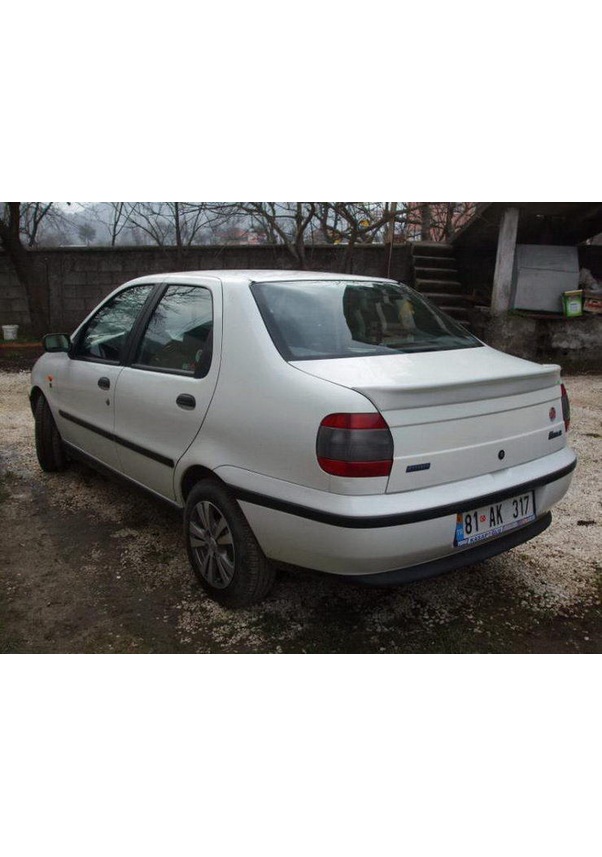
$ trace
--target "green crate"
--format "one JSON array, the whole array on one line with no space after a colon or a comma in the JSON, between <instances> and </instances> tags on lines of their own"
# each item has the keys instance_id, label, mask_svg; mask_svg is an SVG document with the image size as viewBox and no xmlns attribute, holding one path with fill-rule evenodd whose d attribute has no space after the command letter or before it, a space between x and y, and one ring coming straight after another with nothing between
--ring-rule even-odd
<instances>
[{"instance_id":1,"label":"green crate","mask_svg":"<svg viewBox=\"0 0 602 857\"><path fill-rule=\"evenodd\" d=\"M573 290L563 292L562 299L564 316L568 318L578 317L583 315L583 294L582 290Z\"/></svg>"}]
</instances>

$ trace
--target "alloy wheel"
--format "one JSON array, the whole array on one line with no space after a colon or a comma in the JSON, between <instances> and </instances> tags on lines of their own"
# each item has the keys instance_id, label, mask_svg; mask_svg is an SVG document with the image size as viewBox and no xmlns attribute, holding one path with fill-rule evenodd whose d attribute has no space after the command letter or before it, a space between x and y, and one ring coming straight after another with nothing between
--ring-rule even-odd
<instances>
[{"instance_id":1,"label":"alloy wheel","mask_svg":"<svg viewBox=\"0 0 602 857\"><path fill-rule=\"evenodd\" d=\"M235 569L235 552L233 538L227 520L219 509L211 502L204 500L195 505L190 519L189 530L190 544L197 560L199 572L203 578L210 586L220 589L226 588L232 581Z\"/></svg>"}]
</instances>

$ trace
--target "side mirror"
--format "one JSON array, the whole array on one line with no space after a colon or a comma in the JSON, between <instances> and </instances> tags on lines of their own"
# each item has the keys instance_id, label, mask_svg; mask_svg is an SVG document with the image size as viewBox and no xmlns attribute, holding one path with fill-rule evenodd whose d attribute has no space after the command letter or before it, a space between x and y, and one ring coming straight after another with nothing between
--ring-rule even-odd
<instances>
[{"instance_id":1,"label":"side mirror","mask_svg":"<svg viewBox=\"0 0 602 857\"><path fill-rule=\"evenodd\" d=\"M56 334L48 334L43 337L43 346L45 351L53 353L58 352L68 352L70 348L71 343L69 335L62 333Z\"/></svg>"}]
</instances>

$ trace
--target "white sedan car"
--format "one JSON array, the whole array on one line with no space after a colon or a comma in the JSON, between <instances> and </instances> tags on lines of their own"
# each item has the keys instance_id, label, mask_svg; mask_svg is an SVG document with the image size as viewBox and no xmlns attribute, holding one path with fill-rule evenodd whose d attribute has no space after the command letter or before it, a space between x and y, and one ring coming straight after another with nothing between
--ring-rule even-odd
<instances>
[{"instance_id":1,"label":"white sedan car","mask_svg":"<svg viewBox=\"0 0 602 857\"><path fill-rule=\"evenodd\" d=\"M489 348L410 288L390 280L328 273L224 270L163 274L135 279L118 288L70 335L45 336L45 351L32 371L31 405L35 416L37 454L43 470L58 471L76 456L116 474L183 509L187 553L201 585L221 604L240 607L261 600L271 587L278 563L308 568L378 584L407 582L475 563L533 538L551 523L550 509L567 491L577 459L566 443L570 405L556 365L536 365Z\"/></svg>"}]
</instances>

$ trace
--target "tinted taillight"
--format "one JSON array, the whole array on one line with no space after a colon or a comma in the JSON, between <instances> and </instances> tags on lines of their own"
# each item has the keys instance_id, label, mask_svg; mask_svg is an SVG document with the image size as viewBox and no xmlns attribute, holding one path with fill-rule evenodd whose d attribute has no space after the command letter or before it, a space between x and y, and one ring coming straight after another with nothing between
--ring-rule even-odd
<instances>
[{"instance_id":1,"label":"tinted taillight","mask_svg":"<svg viewBox=\"0 0 602 857\"><path fill-rule=\"evenodd\" d=\"M321 468L329 474L345 477L364 477L389 476L393 461L393 441L388 425L379 413L338 413L329 415L322 420L317 437L317 457Z\"/></svg>"},{"instance_id":2,"label":"tinted taillight","mask_svg":"<svg viewBox=\"0 0 602 857\"><path fill-rule=\"evenodd\" d=\"M565 426L565 431L568 431L570 426L570 405L568 395L564 384L561 384L561 396L562 410L563 418Z\"/></svg>"}]
</instances>

